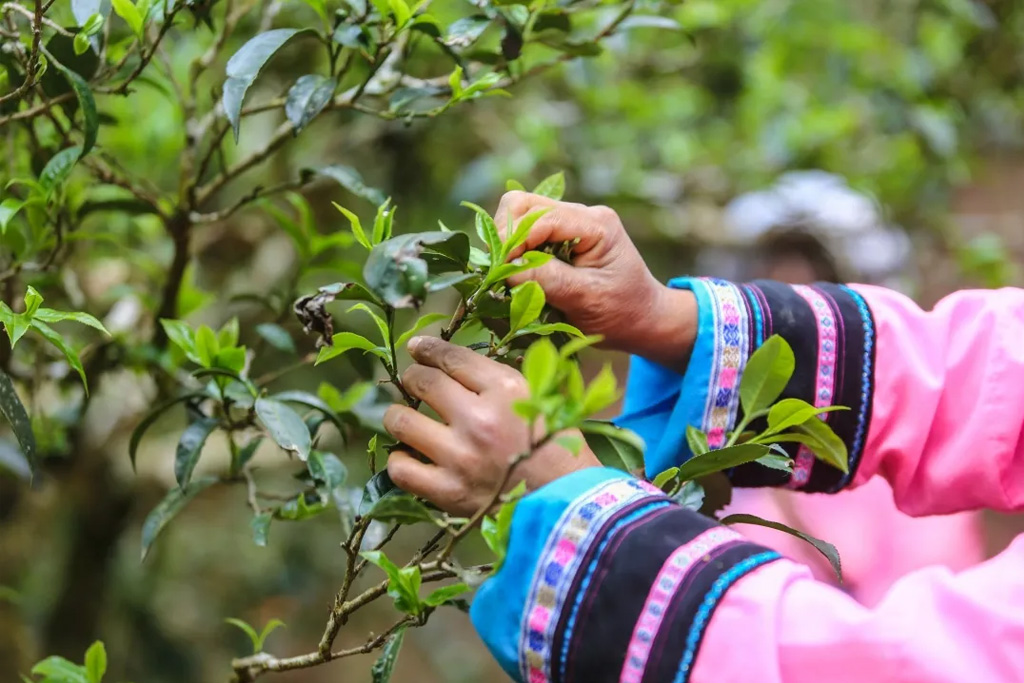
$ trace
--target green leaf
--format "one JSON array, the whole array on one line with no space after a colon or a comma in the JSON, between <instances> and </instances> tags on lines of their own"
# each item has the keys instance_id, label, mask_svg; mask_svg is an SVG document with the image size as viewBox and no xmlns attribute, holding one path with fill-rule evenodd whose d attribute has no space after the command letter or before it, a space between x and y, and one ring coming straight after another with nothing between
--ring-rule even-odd
<instances>
[{"instance_id":1,"label":"green leaf","mask_svg":"<svg viewBox=\"0 0 1024 683\"><path fill-rule=\"evenodd\" d=\"M433 523L435 521L428 508L415 498L406 494L383 497L377 500L364 516L381 521L408 525L423 522Z\"/></svg>"},{"instance_id":2,"label":"green leaf","mask_svg":"<svg viewBox=\"0 0 1024 683\"><path fill-rule=\"evenodd\" d=\"M706 434L692 425L687 425L686 432L687 443L693 456L698 456L707 453L710 449L707 436Z\"/></svg>"},{"instance_id":3,"label":"green leaf","mask_svg":"<svg viewBox=\"0 0 1024 683\"><path fill-rule=\"evenodd\" d=\"M533 193L559 201L563 198L565 191L565 179L564 172L559 172L548 177L543 180L534 188Z\"/></svg>"},{"instance_id":4,"label":"green leaf","mask_svg":"<svg viewBox=\"0 0 1024 683\"><path fill-rule=\"evenodd\" d=\"M694 456L679 467L678 477L683 481L693 480L714 473L754 461L769 453L767 447L757 444L743 444L717 450L713 450L701 455Z\"/></svg>"},{"instance_id":5,"label":"green leaf","mask_svg":"<svg viewBox=\"0 0 1024 683\"><path fill-rule=\"evenodd\" d=\"M360 244L368 250L371 250L373 246L367 237L358 216L352 212L333 201L332 205L347 218L350 224L352 233L356 240Z\"/></svg>"},{"instance_id":6,"label":"green leaf","mask_svg":"<svg viewBox=\"0 0 1024 683\"><path fill-rule=\"evenodd\" d=\"M606 364L587 388L583 401L583 414L587 416L592 415L612 405L621 395L617 387L617 381L610 364Z\"/></svg>"},{"instance_id":7,"label":"green leaf","mask_svg":"<svg viewBox=\"0 0 1024 683\"><path fill-rule=\"evenodd\" d=\"M448 83L452 94L452 100L457 100L461 98L463 91L462 81L463 79L463 70L461 66L457 65L449 77Z\"/></svg>"},{"instance_id":8,"label":"green leaf","mask_svg":"<svg viewBox=\"0 0 1024 683\"><path fill-rule=\"evenodd\" d=\"M319 498L319 493L309 492L303 492L296 495L274 511L275 518L290 521L302 521L318 515L328 508L326 503Z\"/></svg>"},{"instance_id":9,"label":"green leaf","mask_svg":"<svg viewBox=\"0 0 1024 683\"><path fill-rule=\"evenodd\" d=\"M841 470L846 474L849 474L848 453L846 445L825 422L815 417L793 428L796 432L807 435L813 439L813 443L806 443L818 459Z\"/></svg>"},{"instance_id":10,"label":"green leaf","mask_svg":"<svg viewBox=\"0 0 1024 683\"><path fill-rule=\"evenodd\" d=\"M511 289L510 319L511 331L518 331L537 320L546 302L544 291L536 281L527 281Z\"/></svg>"},{"instance_id":11,"label":"green leaf","mask_svg":"<svg viewBox=\"0 0 1024 683\"><path fill-rule=\"evenodd\" d=\"M18 213L25 206L26 202L13 198L8 198L0 202L0 235L4 235L10 222Z\"/></svg>"},{"instance_id":12,"label":"green leaf","mask_svg":"<svg viewBox=\"0 0 1024 683\"><path fill-rule=\"evenodd\" d=\"M763 466L773 469L789 472L793 472L793 465L792 460L788 455L774 454L768 454L754 461Z\"/></svg>"},{"instance_id":13,"label":"green leaf","mask_svg":"<svg viewBox=\"0 0 1024 683\"><path fill-rule=\"evenodd\" d=\"M332 345L320 349L315 365L319 364L336 357L352 349L361 349L365 351L373 351L378 348L374 343L362 336L351 332L341 332L335 334L332 338Z\"/></svg>"},{"instance_id":14,"label":"green leaf","mask_svg":"<svg viewBox=\"0 0 1024 683\"><path fill-rule=\"evenodd\" d=\"M211 328L205 325L201 325L196 332L195 339L195 350L201 366L208 368L213 366L214 360L219 351L219 343L216 335Z\"/></svg>"},{"instance_id":15,"label":"green leaf","mask_svg":"<svg viewBox=\"0 0 1024 683\"><path fill-rule=\"evenodd\" d=\"M133 470L135 470L136 457L139 444L146 431L170 408L177 404L187 400L201 398L202 394L197 392L193 392L172 398L164 402L156 407L147 414L134 429L130 437L129 446L129 455Z\"/></svg>"},{"instance_id":16,"label":"green leaf","mask_svg":"<svg viewBox=\"0 0 1024 683\"><path fill-rule=\"evenodd\" d=\"M46 308L40 308L32 315L36 319L48 323L53 323L65 321L70 321L79 323L96 329L108 335L110 334L99 320L90 314L79 312L67 312Z\"/></svg>"},{"instance_id":17,"label":"green leaf","mask_svg":"<svg viewBox=\"0 0 1024 683\"><path fill-rule=\"evenodd\" d=\"M502 254L502 261L506 260L510 254L527 240L530 231L537 221L552 209L546 207L535 211L532 211L521 219L515 227L514 232L510 230L503 247Z\"/></svg>"},{"instance_id":18,"label":"green leaf","mask_svg":"<svg viewBox=\"0 0 1024 683\"><path fill-rule=\"evenodd\" d=\"M78 353L73 350L58 333L40 320L32 320L31 327L41 334L45 339L62 352L69 364L79 375L82 381L86 394L88 394L88 386L85 372L80 360Z\"/></svg>"},{"instance_id":19,"label":"green leaf","mask_svg":"<svg viewBox=\"0 0 1024 683\"><path fill-rule=\"evenodd\" d=\"M80 32L75 35L73 41L73 47L76 55L81 55L91 48L89 37L85 32Z\"/></svg>"},{"instance_id":20,"label":"green leaf","mask_svg":"<svg viewBox=\"0 0 1024 683\"><path fill-rule=\"evenodd\" d=\"M369 479L364 487L362 498L358 510L359 517L365 516L378 502L386 497L402 495L402 491L393 482L388 474L386 468L376 473Z\"/></svg>"},{"instance_id":21,"label":"green leaf","mask_svg":"<svg viewBox=\"0 0 1024 683\"><path fill-rule=\"evenodd\" d=\"M324 493L328 494L346 482L348 470L336 455L313 450L307 462L308 472L318 484L318 488Z\"/></svg>"},{"instance_id":22,"label":"green leaf","mask_svg":"<svg viewBox=\"0 0 1024 683\"><path fill-rule=\"evenodd\" d=\"M666 484L676 479L679 472L679 467L672 467L658 474L652 481L652 485L660 489L665 490Z\"/></svg>"},{"instance_id":23,"label":"green leaf","mask_svg":"<svg viewBox=\"0 0 1024 683\"><path fill-rule=\"evenodd\" d=\"M61 657L51 656L36 664L31 671L33 675L45 677L43 683L90 683L88 672L85 668L72 663Z\"/></svg>"},{"instance_id":24,"label":"green leaf","mask_svg":"<svg viewBox=\"0 0 1024 683\"><path fill-rule=\"evenodd\" d=\"M496 556L493 570L497 571L503 563L506 556L511 533L511 527L516 507L526 490L524 482L520 482L520 484L504 496L505 500L494 517L484 516L481 527L481 534L488 547Z\"/></svg>"},{"instance_id":25,"label":"green leaf","mask_svg":"<svg viewBox=\"0 0 1024 683\"><path fill-rule=\"evenodd\" d=\"M203 491L219 481L216 477L209 476L194 480L187 489L175 488L169 491L164 498L149 514L144 522L142 529L142 540L141 559L144 561L150 550L151 546L165 526L194 498Z\"/></svg>"},{"instance_id":26,"label":"green leaf","mask_svg":"<svg viewBox=\"0 0 1024 683\"><path fill-rule=\"evenodd\" d=\"M100 641L95 641L86 652L84 662L90 683L101 683L107 668L107 655L104 644Z\"/></svg>"},{"instance_id":27,"label":"green leaf","mask_svg":"<svg viewBox=\"0 0 1024 683\"><path fill-rule=\"evenodd\" d=\"M374 244L378 244L391 238L395 208L391 207L389 198L379 205L375 217L371 239Z\"/></svg>"},{"instance_id":28,"label":"green leaf","mask_svg":"<svg viewBox=\"0 0 1024 683\"><path fill-rule=\"evenodd\" d=\"M487 279L488 283L493 283L502 281L516 274L537 268L549 262L555 256L552 254L536 251L525 252L520 258L491 269Z\"/></svg>"},{"instance_id":29,"label":"green leaf","mask_svg":"<svg viewBox=\"0 0 1024 683\"><path fill-rule=\"evenodd\" d=\"M462 206L472 209L476 214L476 226L477 232L482 241L487 245L490 256L490 264L493 269L499 264L502 251L502 245L498 230L492 216L483 208L473 203L464 201Z\"/></svg>"},{"instance_id":30,"label":"green leaf","mask_svg":"<svg viewBox=\"0 0 1024 683\"><path fill-rule=\"evenodd\" d=\"M304 463L307 459L311 448L311 439L308 429L300 416L293 410L282 402L272 399L260 398L255 403L255 413L272 438L281 448L298 456Z\"/></svg>"},{"instance_id":31,"label":"green leaf","mask_svg":"<svg viewBox=\"0 0 1024 683\"><path fill-rule=\"evenodd\" d=\"M144 38L144 16L131 0L111 0L111 4L114 12L126 22L131 30L140 41Z\"/></svg>"},{"instance_id":32,"label":"green leaf","mask_svg":"<svg viewBox=\"0 0 1024 683\"><path fill-rule=\"evenodd\" d=\"M25 310L24 315L30 318L33 318L40 307L44 300L41 294L32 286L28 286L24 298Z\"/></svg>"},{"instance_id":33,"label":"green leaf","mask_svg":"<svg viewBox=\"0 0 1024 683\"><path fill-rule=\"evenodd\" d=\"M424 600L424 604L433 607L437 607L446 604L451 600L470 591L471 587L464 583L459 583L439 588L430 593Z\"/></svg>"},{"instance_id":34,"label":"green leaf","mask_svg":"<svg viewBox=\"0 0 1024 683\"><path fill-rule=\"evenodd\" d=\"M433 232L405 234L379 243L372 250L364 266L363 275L369 289L386 303L395 308L417 307L426 297L429 272L427 262L420 256L426 247L456 260L464 254L468 259L469 250L468 237L465 233L437 231Z\"/></svg>"},{"instance_id":35,"label":"green leaf","mask_svg":"<svg viewBox=\"0 0 1024 683\"><path fill-rule=\"evenodd\" d=\"M578 337L570 340L558 350L562 359L567 359L576 355L584 349L599 343L603 340L603 336L599 335L592 335L586 336L581 333L574 327L570 326L566 326L567 329L559 329L552 332L564 332ZM562 323L555 323L556 326Z\"/></svg>"},{"instance_id":36,"label":"green leaf","mask_svg":"<svg viewBox=\"0 0 1024 683\"><path fill-rule=\"evenodd\" d=\"M273 347L281 351L289 353L296 353L296 348L294 342L289 332L279 325L272 323L262 323L257 325L255 329L258 335L269 343Z\"/></svg>"},{"instance_id":37,"label":"green leaf","mask_svg":"<svg viewBox=\"0 0 1024 683\"><path fill-rule=\"evenodd\" d=\"M821 414L849 409L842 406L835 406L819 408L799 399L790 398L782 400L771 407L768 416L768 428L767 434L775 434L795 426L800 425Z\"/></svg>"},{"instance_id":38,"label":"green leaf","mask_svg":"<svg viewBox=\"0 0 1024 683\"><path fill-rule=\"evenodd\" d=\"M327 403L331 409L338 413L351 412L354 408L376 385L372 382L361 382L352 385L343 393L331 384L321 383L318 388L317 395Z\"/></svg>"},{"instance_id":39,"label":"green leaf","mask_svg":"<svg viewBox=\"0 0 1024 683\"><path fill-rule=\"evenodd\" d=\"M645 445L642 439L633 431L619 427L610 422L591 420L585 420L580 427L592 451L604 465L634 473L642 472L644 468L644 458Z\"/></svg>"},{"instance_id":40,"label":"green leaf","mask_svg":"<svg viewBox=\"0 0 1024 683\"><path fill-rule=\"evenodd\" d=\"M507 192L516 191L526 191L525 187L522 183L514 179L510 179L506 181L505 188Z\"/></svg>"},{"instance_id":41,"label":"green leaf","mask_svg":"<svg viewBox=\"0 0 1024 683\"><path fill-rule=\"evenodd\" d=\"M207 417L191 423L183 432L177 446L174 468L176 480L182 488L187 487L190 481L195 467L199 459L205 442L219 424L219 420Z\"/></svg>"},{"instance_id":42,"label":"green leaf","mask_svg":"<svg viewBox=\"0 0 1024 683\"><path fill-rule=\"evenodd\" d=\"M790 534L803 540L815 547L828 560L840 582L843 582L841 560L837 548L833 545L803 532L792 528L779 522L769 521L750 514L731 514L720 520L721 524L730 525L739 523L744 524L752 524L770 528Z\"/></svg>"},{"instance_id":43,"label":"green leaf","mask_svg":"<svg viewBox=\"0 0 1024 683\"><path fill-rule=\"evenodd\" d=\"M8 422L19 444L32 473L34 473L36 465L36 440L32 430L31 421L9 375L0 370L0 410Z\"/></svg>"},{"instance_id":44,"label":"green leaf","mask_svg":"<svg viewBox=\"0 0 1024 683\"><path fill-rule=\"evenodd\" d=\"M279 402L292 403L296 403L317 410L324 414L337 428L340 432L344 433L344 422L328 403L317 396L307 392L294 390L277 393L269 398Z\"/></svg>"},{"instance_id":45,"label":"green leaf","mask_svg":"<svg viewBox=\"0 0 1024 683\"><path fill-rule=\"evenodd\" d=\"M76 146L68 148L56 153L48 162L41 172L39 178L40 184L47 195L51 194L54 189L65 181L81 154L81 148Z\"/></svg>"},{"instance_id":46,"label":"green leaf","mask_svg":"<svg viewBox=\"0 0 1024 683\"><path fill-rule=\"evenodd\" d=\"M671 496L673 500L683 507L695 511L699 511L703 504L705 496L704 488L698 483L692 480L684 483L676 493Z\"/></svg>"},{"instance_id":47,"label":"green leaf","mask_svg":"<svg viewBox=\"0 0 1024 683\"><path fill-rule=\"evenodd\" d=\"M68 81L78 100L83 117L83 130L84 136L79 158L89 153L95 144L99 123L99 119L95 99L87 82L78 74L56 61L55 66ZM88 46L88 40L86 36L86 43Z\"/></svg>"},{"instance_id":48,"label":"green leaf","mask_svg":"<svg viewBox=\"0 0 1024 683\"><path fill-rule=\"evenodd\" d=\"M547 338L536 341L528 348L523 357L522 372L528 383L533 398L540 398L546 395L558 380L559 356L555 347Z\"/></svg>"},{"instance_id":49,"label":"green leaf","mask_svg":"<svg viewBox=\"0 0 1024 683\"><path fill-rule=\"evenodd\" d=\"M745 414L750 415L768 409L776 400L786 387L795 369L795 358L791 347L781 336L775 335L764 342L762 346L751 355L744 369L740 385L741 404Z\"/></svg>"},{"instance_id":50,"label":"green leaf","mask_svg":"<svg viewBox=\"0 0 1024 683\"><path fill-rule=\"evenodd\" d=\"M387 200L383 192L379 189L367 185L359 172L350 166L340 165L332 165L319 169L318 174L332 179L354 195L379 206L384 204Z\"/></svg>"},{"instance_id":51,"label":"green leaf","mask_svg":"<svg viewBox=\"0 0 1024 683\"><path fill-rule=\"evenodd\" d=\"M226 67L227 79L223 87L222 103L226 115L233 129L235 141L238 142L241 110L247 92L268 60L290 39L301 31L300 29L286 28L267 31L255 36L245 43L228 61ZM118 4L130 4L129 0L114 0L116 11Z\"/></svg>"},{"instance_id":52,"label":"green leaf","mask_svg":"<svg viewBox=\"0 0 1024 683\"><path fill-rule=\"evenodd\" d=\"M570 452L574 456L578 456L584 442L583 438L574 434L570 434L557 437L555 441L558 445Z\"/></svg>"},{"instance_id":53,"label":"green leaf","mask_svg":"<svg viewBox=\"0 0 1024 683\"><path fill-rule=\"evenodd\" d=\"M161 319L160 322L169 340L184 352L188 359L197 364L201 364L195 346L195 333L186 322L178 320Z\"/></svg>"},{"instance_id":54,"label":"green leaf","mask_svg":"<svg viewBox=\"0 0 1024 683\"><path fill-rule=\"evenodd\" d=\"M418 567L399 568L381 551L365 551L359 554L369 562L381 568L388 575L388 594L394 599L396 609L409 614L418 614L422 609L418 594L421 581L420 571Z\"/></svg>"},{"instance_id":55,"label":"green leaf","mask_svg":"<svg viewBox=\"0 0 1024 683\"><path fill-rule=\"evenodd\" d=\"M267 638L272 632L281 627L285 627L284 622L276 618L272 618L264 627L260 633L258 641L259 651L263 650Z\"/></svg>"},{"instance_id":56,"label":"green leaf","mask_svg":"<svg viewBox=\"0 0 1024 683\"><path fill-rule=\"evenodd\" d=\"M308 74L300 77L289 90L286 98L285 109L286 116L295 128L296 133L300 132L308 123L320 113L333 97L335 85L333 79L317 74Z\"/></svg>"},{"instance_id":57,"label":"green leaf","mask_svg":"<svg viewBox=\"0 0 1024 683\"><path fill-rule=\"evenodd\" d=\"M253 517L250 524L253 536L253 540L256 545L260 547L267 547L269 531L273 516L272 512L261 512Z\"/></svg>"},{"instance_id":58,"label":"green leaf","mask_svg":"<svg viewBox=\"0 0 1024 683\"><path fill-rule=\"evenodd\" d=\"M234 626L235 626L244 632L250 639L253 649L253 653L255 654L260 652L260 639L259 635L253 627L243 620L235 618L226 618L225 622Z\"/></svg>"},{"instance_id":59,"label":"green leaf","mask_svg":"<svg viewBox=\"0 0 1024 683\"><path fill-rule=\"evenodd\" d=\"M373 320L376 325L381 336L381 343L385 345L389 344L390 334L389 326L386 321L378 314L372 310L364 303L357 303L349 308L345 313L350 313L357 310L367 313Z\"/></svg>"},{"instance_id":60,"label":"green leaf","mask_svg":"<svg viewBox=\"0 0 1024 683\"><path fill-rule=\"evenodd\" d=\"M410 339L427 327L438 322L448 319L448 315L441 313L430 313L420 317L411 328L402 334L395 342L396 348L405 348Z\"/></svg>"},{"instance_id":61,"label":"green leaf","mask_svg":"<svg viewBox=\"0 0 1024 683\"><path fill-rule=\"evenodd\" d=\"M404 638L405 628L401 627L393 634L388 639L380 656L371 668L371 675L372 683L390 683L394 667L397 661Z\"/></svg>"}]
</instances>

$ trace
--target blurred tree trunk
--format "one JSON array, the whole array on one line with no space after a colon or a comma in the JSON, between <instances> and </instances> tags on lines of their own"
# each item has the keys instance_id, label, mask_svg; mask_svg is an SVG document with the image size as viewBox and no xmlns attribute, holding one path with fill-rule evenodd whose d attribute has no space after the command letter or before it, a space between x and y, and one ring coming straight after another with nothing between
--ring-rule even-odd
<instances>
[{"instance_id":1,"label":"blurred tree trunk","mask_svg":"<svg viewBox=\"0 0 1024 683\"><path fill-rule=\"evenodd\" d=\"M64 563L59 593L45 628L43 649L47 655L59 655L79 662L88 646L98 637L98 626L109 582L110 564L118 542L129 521L132 495L114 476L107 454L100 449L82 448L73 454L72 464L59 483L61 489L60 498L68 509L70 547Z\"/></svg>"}]
</instances>

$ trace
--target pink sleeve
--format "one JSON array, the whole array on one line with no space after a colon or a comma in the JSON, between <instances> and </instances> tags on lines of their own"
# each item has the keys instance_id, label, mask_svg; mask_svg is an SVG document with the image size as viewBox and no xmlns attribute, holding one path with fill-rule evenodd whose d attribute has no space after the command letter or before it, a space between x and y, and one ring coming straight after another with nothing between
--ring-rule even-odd
<instances>
[{"instance_id":1,"label":"pink sleeve","mask_svg":"<svg viewBox=\"0 0 1024 683\"><path fill-rule=\"evenodd\" d=\"M820 683L906 682L911 683L1018 683L1024 679L1024 538L1018 538L1004 553L982 565L956 575L940 568L921 570L900 580L874 609L867 609L839 590L814 581L805 567L785 560L769 564L744 577L730 589L712 617L694 667L691 683Z\"/></svg>"},{"instance_id":2,"label":"pink sleeve","mask_svg":"<svg viewBox=\"0 0 1024 683\"><path fill-rule=\"evenodd\" d=\"M1024 290L962 291L942 300L931 312L924 312L906 297L885 289L862 286L854 288L865 298L875 321L877 342L873 407L866 447L854 484L858 485L878 473L891 483L898 508L912 515L941 514L982 507L1007 511L1024 509Z\"/></svg>"}]
</instances>

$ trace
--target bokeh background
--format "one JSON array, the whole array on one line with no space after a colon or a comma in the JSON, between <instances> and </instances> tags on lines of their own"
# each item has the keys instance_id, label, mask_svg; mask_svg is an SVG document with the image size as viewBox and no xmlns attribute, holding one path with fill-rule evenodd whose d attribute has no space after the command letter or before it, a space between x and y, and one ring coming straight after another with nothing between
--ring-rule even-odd
<instances>
[{"instance_id":1,"label":"bokeh background","mask_svg":"<svg viewBox=\"0 0 1024 683\"><path fill-rule=\"evenodd\" d=\"M569 200L613 206L659 278L690 273L743 277L764 268L764 235L744 232L734 213L737 198L775 186L792 170L834 173L872 207L866 224L906 235L897 258L882 272L864 273L864 253L897 248L835 238L835 231L811 229L826 249L806 258L834 260L843 276L868 278L898 287L927 306L957 287L1020 285L1024 240L1024 5L1016 0L691 0L668 11L680 28L638 26L613 39L601 57L576 61L521 85L510 99L492 98L410 126L331 112L260 171L268 185L309 166L346 162L395 198L403 229L429 229L439 217L452 226L469 227L464 198L494 208L508 177L530 184L559 169L567 172ZM127 438L148 398L127 373L100 385L88 427L91 452L33 490L0 472L0 683L11 683L39 657L56 652L78 659L92 639L103 637L111 658L110 680L143 683L227 681L230 657L246 653L246 637L222 621L237 616L259 625L274 616L288 624L267 642L276 654L305 653L316 640L344 565L339 520L330 514L299 526L275 525L268 548L253 546L242 491L204 495L177 519L145 565L139 562L140 522L173 481L171 462L180 424L165 419L144 441L137 474L128 466ZM242 212L199 233L189 292L209 300L195 320L213 322L252 314L232 296L271 289L291 272L292 244L262 212ZM105 127L101 141L128 169L158 186L174 182L181 122L165 95L143 87L109 111L124 124ZM408 683L504 681L462 614L453 610L408 634L394 680ZM136 268L163 264L168 254L139 252L128 247L76 267L77 284L88 297L117 299ZM370 207L330 184L307 192L323 233L346 228L331 200L368 212ZM276 678L285 683L369 680L370 657L358 658ZM978 521L983 555L999 551L1024 524L1011 516L987 515ZM287 387L314 387L323 379L345 385L359 370L341 363L289 377ZM261 77L260 89L276 95L300 73L284 51ZM824 225L842 224L851 208L827 192L805 206ZM389 617L368 610L343 630L341 646L357 644ZM169 58L184 69L205 42L200 30L169 45ZM277 114L248 118L239 154L278 124ZM140 218L130 225L102 227L146 235L160 229ZM610 360L625 377L625 358L595 355L589 366ZM205 464L215 468L221 445L211 443ZM863 533L846 543L872 544ZM327 272L312 287L339 277Z\"/></svg>"}]
</instances>

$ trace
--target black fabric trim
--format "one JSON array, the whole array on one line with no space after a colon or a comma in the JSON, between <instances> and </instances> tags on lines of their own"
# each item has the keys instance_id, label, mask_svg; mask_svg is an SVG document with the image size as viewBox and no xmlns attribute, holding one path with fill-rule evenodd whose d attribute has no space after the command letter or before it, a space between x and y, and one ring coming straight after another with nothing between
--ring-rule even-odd
<instances>
[{"instance_id":1,"label":"black fabric trim","mask_svg":"<svg viewBox=\"0 0 1024 683\"><path fill-rule=\"evenodd\" d=\"M705 531L717 526L713 521L690 510L678 507L670 507L654 512L651 517L618 530L607 538L608 545L597 561L597 565L580 604L570 639L563 683L617 683L626 657L629 643L651 587L666 560L678 548L688 543ZM553 683L560 683L562 641L558 638L553 644ZM559 623L559 634L564 633L564 625Z\"/></svg>"},{"instance_id":2,"label":"black fabric trim","mask_svg":"<svg viewBox=\"0 0 1024 683\"><path fill-rule=\"evenodd\" d=\"M572 611L571 606L580 590L588 569L595 560L600 563L602 559L598 554L608 530L612 528L624 518L654 504L660 504L664 507L651 509L650 516L638 518L634 523L643 524L663 511L667 511L673 508L664 505L669 499L665 497L647 497L623 507L610 516L595 534L579 565L579 569L572 578L568 592L566 604L559 615L552 640L552 683L560 683L561 656L567 624Z\"/></svg>"},{"instance_id":3,"label":"black fabric trim","mask_svg":"<svg viewBox=\"0 0 1024 683\"><path fill-rule=\"evenodd\" d=\"M828 417L828 424L847 446L848 451L852 451L862 404L862 376L865 334L864 325L856 300L846 291L839 286L821 283L815 286L837 313L837 319L842 321L842 334L838 335L837 364L837 375L832 404L846 406L850 410L831 413ZM827 492L839 485L844 475L840 470L816 459L809 481L803 490L810 492Z\"/></svg>"},{"instance_id":4,"label":"black fabric trim","mask_svg":"<svg viewBox=\"0 0 1024 683\"><path fill-rule=\"evenodd\" d=\"M678 672L691 627L703 601L717 579L736 565L750 557L766 552L766 548L749 542L737 541L718 548L704 558L703 562L693 568L675 595L666 612L661 628L655 637L642 681L646 683L663 683L674 680ZM700 649L706 630L704 628L697 643L696 652Z\"/></svg>"},{"instance_id":5,"label":"black fabric trim","mask_svg":"<svg viewBox=\"0 0 1024 683\"><path fill-rule=\"evenodd\" d=\"M752 289L759 292L767 306L762 308L761 314L764 321L765 338L777 334L783 337L793 349L796 361L794 376L779 399L797 398L814 404L816 386L818 343L817 319L809 303L789 285L771 281L759 280L747 285ZM786 485L791 477L785 472L752 463L734 469L731 475L732 484L742 487L777 487ZM795 459L799 448L799 444L781 444L788 454ZM767 420L763 418L752 422L751 429L758 431L766 429Z\"/></svg>"}]
</instances>

